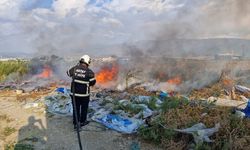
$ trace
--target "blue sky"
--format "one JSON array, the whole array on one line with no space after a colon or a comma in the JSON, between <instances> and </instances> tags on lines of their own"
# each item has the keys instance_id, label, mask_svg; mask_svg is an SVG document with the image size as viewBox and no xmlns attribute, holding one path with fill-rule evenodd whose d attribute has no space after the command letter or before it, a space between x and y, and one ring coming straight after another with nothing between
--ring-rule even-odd
<instances>
[{"instance_id":1,"label":"blue sky","mask_svg":"<svg viewBox=\"0 0 250 150\"><path fill-rule=\"evenodd\" d=\"M94 3L96 7L101 7L105 4L112 2L114 0L100 0L102 1L98 0L89 0L88 5L93 5Z\"/></svg>"},{"instance_id":2,"label":"blue sky","mask_svg":"<svg viewBox=\"0 0 250 150\"><path fill-rule=\"evenodd\" d=\"M38 8L45 8L49 9L51 8L54 1L55 0L29 0L28 2L24 4L23 8L27 10L35 9ZM87 4L90 5L95 5L97 7L101 7L105 4L112 2L114 0L89 0Z\"/></svg>"},{"instance_id":3,"label":"blue sky","mask_svg":"<svg viewBox=\"0 0 250 150\"><path fill-rule=\"evenodd\" d=\"M46 8L50 9L52 6L54 0L29 0L26 4L25 2L23 8L27 10L30 10L38 8Z\"/></svg>"}]
</instances>

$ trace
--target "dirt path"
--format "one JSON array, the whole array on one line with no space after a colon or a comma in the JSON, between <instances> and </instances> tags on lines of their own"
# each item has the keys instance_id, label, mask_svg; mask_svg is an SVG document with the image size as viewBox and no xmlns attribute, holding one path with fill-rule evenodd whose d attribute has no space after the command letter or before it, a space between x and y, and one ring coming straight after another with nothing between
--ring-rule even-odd
<instances>
[{"instance_id":1,"label":"dirt path","mask_svg":"<svg viewBox=\"0 0 250 150\"><path fill-rule=\"evenodd\" d=\"M13 143L17 141L21 141L21 143L34 145L35 149L39 149L66 150L79 150L76 132L73 131L72 121L72 117L58 116L53 115L46 113L45 108L36 108L26 109L23 107L24 103L17 102L15 97L1 96L0 99L0 116L2 116L2 120L0 120L0 132L9 134L5 136L0 136L0 150L4 149L4 145L7 144ZM132 143L138 143L141 149L145 150L160 149L153 146L139 141L131 136L126 136L115 131L109 130L98 124L92 121L88 126L84 127L80 134L81 134L81 139L84 150L129 150ZM11 132L4 132L8 129L15 129L13 130L7 130Z\"/></svg>"}]
</instances>

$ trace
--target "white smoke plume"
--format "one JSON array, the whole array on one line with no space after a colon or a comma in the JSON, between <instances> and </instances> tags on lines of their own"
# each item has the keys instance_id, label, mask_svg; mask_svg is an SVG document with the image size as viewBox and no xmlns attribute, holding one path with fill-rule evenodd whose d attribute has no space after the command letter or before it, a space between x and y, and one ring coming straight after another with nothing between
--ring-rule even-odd
<instances>
[{"instance_id":1,"label":"white smoke plume","mask_svg":"<svg viewBox=\"0 0 250 150\"><path fill-rule=\"evenodd\" d=\"M213 56L218 53L224 53L233 52L239 55L250 56L248 49L250 48L249 40L250 36L250 0L157 0L1 0L0 5L0 56L2 52L22 53L31 53L36 56L55 54L62 57L74 57L78 58L82 55L86 53L94 57L106 55L132 56L128 70L137 67L143 69L144 77L150 78L156 74L161 70L165 73L166 79L174 76L180 74L191 87L199 87L214 79L214 74L218 74L228 63L217 65L214 70L206 66L197 68L204 68L205 72L198 71L195 76L185 74L195 65L187 66L185 71L175 71L178 62L166 60L169 57L182 57L186 58L202 56L209 57ZM203 81L198 83L202 76ZM146 65L149 69L144 69Z\"/></svg>"},{"instance_id":2,"label":"white smoke plume","mask_svg":"<svg viewBox=\"0 0 250 150\"><path fill-rule=\"evenodd\" d=\"M235 38L248 39L250 35L249 33L250 17L249 0L226 0L218 1L214 0L210 1L206 0L125 0L127 1L119 0L45 0L2 0L0 7L0 20L1 24L0 33L0 50L14 52L32 52L38 55L51 53L61 55L79 55L79 53L89 53L93 56L114 54L121 55L123 47L121 45L125 43L133 43L139 41L177 39L226 38ZM46 1L48 3L45 8Z\"/></svg>"}]
</instances>

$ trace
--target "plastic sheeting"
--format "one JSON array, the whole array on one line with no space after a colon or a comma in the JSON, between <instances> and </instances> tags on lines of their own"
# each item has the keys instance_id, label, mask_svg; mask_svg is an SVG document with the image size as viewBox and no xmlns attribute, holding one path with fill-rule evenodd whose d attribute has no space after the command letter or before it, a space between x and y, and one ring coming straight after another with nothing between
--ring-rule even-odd
<instances>
[{"instance_id":1,"label":"plastic sheeting","mask_svg":"<svg viewBox=\"0 0 250 150\"><path fill-rule=\"evenodd\" d=\"M108 114L106 114L99 118L99 117L94 118L95 121L100 123L111 129L124 133L130 134L136 132L136 131L143 123L143 121L138 119L130 118L125 118L118 115Z\"/></svg>"},{"instance_id":2,"label":"plastic sheeting","mask_svg":"<svg viewBox=\"0 0 250 150\"><path fill-rule=\"evenodd\" d=\"M118 101L119 104L124 106L129 104L133 107L139 107L144 108L139 113L131 117L127 117L130 115L128 113L122 110L115 110L116 114L111 114L111 111L114 111L112 105L114 105L115 100L111 99L108 103L103 106L99 105L104 101L102 99L98 99L90 101L89 106L89 108L93 111L88 113L89 118L99 123L100 123L109 128L120 132L129 134L132 133L136 132L136 131L143 122L142 118L139 116L143 116L145 118L151 116L153 112L150 108L146 105L142 103L149 102L151 98L152 97L146 96L138 96L134 98L138 100L131 100L136 103L133 103L128 100L122 100ZM69 89L62 87L58 87L55 92L50 95L47 96L42 99L46 106L47 106L47 110L51 113L58 115L60 115L69 116L73 114L73 110L70 96L69 95ZM160 103L159 100L158 103Z\"/></svg>"},{"instance_id":3,"label":"plastic sheeting","mask_svg":"<svg viewBox=\"0 0 250 150\"><path fill-rule=\"evenodd\" d=\"M207 142L213 142L209 137L213 135L214 133L219 131L220 125L219 123L214 126L216 127L212 128L206 128L206 127L203 123L199 123L197 124L196 124L189 128L183 129L178 129L174 130L182 133L192 134L194 138L195 143L203 143L204 141Z\"/></svg>"},{"instance_id":4,"label":"plastic sheeting","mask_svg":"<svg viewBox=\"0 0 250 150\"><path fill-rule=\"evenodd\" d=\"M134 96L129 100L125 99L121 100L115 100L108 96L103 99L97 98L90 101L89 106L90 110L91 110L88 114L89 118L99 123L100 123L109 128L120 132L129 134L135 132L139 126L143 124L143 119L151 116L155 110L152 110L146 105L154 98L149 96ZM50 95L43 98L43 100L47 107L49 112L56 114L68 116L66 115L72 115L73 111L72 106L71 99L69 95L69 89L62 87L58 87L55 92ZM131 114L125 110L121 109L115 110L114 107L118 105L123 106L129 105L129 108L134 109L140 108L141 110L136 114ZM159 107L162 102L161 100L156 98L155 104ZM116 114L111 114L111 112L114 113Z\"/></svg>"},{"instance_id":5,"label":"plastic sheeting","mask_svg":"<svg viewBox=\"0 0 250 150\"><path fill-rule=\"evenodd\" d=\"M250 89L244 86L238 85L235 86L236 90L237 90L241 92L246 93L250 92Z\"/></svg>"},{"instance_id":6,"label":"plastic sheeting","mask_svg":"<svg viewBox=\"0 0 250 150\"><path fill-rule=\"evenodd\" d=\"M248 101L246 108L241 111L245 114L245 117L250 118L250 101Z\"/></svg>"},{"instance_id":7,"label":"plastic sheeting","mask_svg":"<svg viewBox=\"0 0 250 150\"><path fill-rule=\"evenodd\" d=\"M48 112L59 115L71 116L73 113L73 109L71 99L69 95L69 93L67 89L65 88L58 88L55 92L50 95L43 98L43 100L45 104L47 107Z\"/></svg>"}]
</instances>

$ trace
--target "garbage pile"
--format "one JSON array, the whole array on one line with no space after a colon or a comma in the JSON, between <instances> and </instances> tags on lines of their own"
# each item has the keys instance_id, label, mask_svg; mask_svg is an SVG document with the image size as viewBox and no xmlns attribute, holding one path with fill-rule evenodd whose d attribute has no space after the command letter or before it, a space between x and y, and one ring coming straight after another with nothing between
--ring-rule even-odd
<instances>
[{"instance_id":1,"label":"garbage pile","mask_svg":"<svg viewBox=\"0 0 250 150\"><path fill-rule=\"evenodd\" d=\"M195 146L206 143L214 143L213 148L221 148L221 140L225 140L227 144L231 142L230 140L250 134L249 126L250 128L250 122L245 118L248 118L250 114L250 103L246 97L244 100L239 100L223 99L214 95L214 97L210 96L208 98L198 99L189 99L189 97L179 95L175 95L162 91L157 94L158 95L152 94L154 96L137 95L124 91L102 90L91 92L91 99L88 112L88 118L105 126L108 128L124 133L129 134L137 132L144 139L151 141L156 141L164 144L166 148L173 148L176 146L181 149L189 148L190 142L190 134L192 138ZM57 90L41 99L47 107L48 112L59 115L72 115L73 110L69 93L69 89L63 87L55 89ZM238 92L244 93L250 91L247 87L237 85L235 88ZM227 139L230 135L233 139ZM242 145L247 144L244 141ZM235 133L231 135L231 132Z\"/></svg>"},{"instance_id":2,"label":"garbage pile","mask_svg":"<svg viewBox=\"0 0 250 150\"><path fill-rule=\"evenodd\" d=\"M111 129L124 133L129 133L127 134L133 133L144 123L145 119L155 114L159 113L162 102L160 98L148 96L138 96L130 95L125 92L121 94L115 99L110 96L108 92L102 91L101 92L93 93L91 99L89 106L89 110L88 117L95 121L100 123ZM40 100L43 101L47 107L47 111L54 114L67 116L73 113L72 105L69 93L70 93L69 89L61 87L63 88L57 88L56 91L47 96L44 97Z\"/></svg>"},{"instance_id":3,"label":"garbage pile","mask_svg":"<svg viewBox=\"0 0 250 150\"><path fill-rule=\"evenodd\" d=\"M225 107L217 106L213 103L207 101L197 100L198 101L192 100L185 101L180 98L176 97L170 97L165 100L162 106L162 112L157 116L152 118L146 126L142 126L139 130L139 135L147 141L152 142L162 146L166 149L221 149L231 147L234 149L238 148L241 149L249 145L249 140L248 136L250 135L250 122L248 118L239 116L232 107Z\"/></svg>"}]
</instances>

